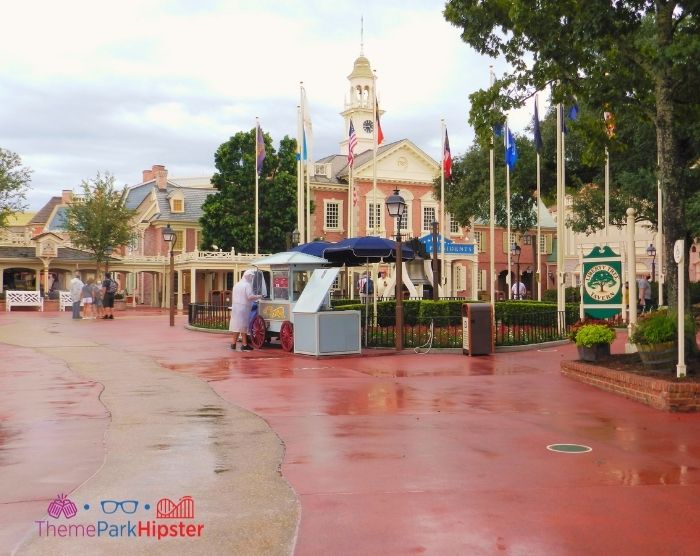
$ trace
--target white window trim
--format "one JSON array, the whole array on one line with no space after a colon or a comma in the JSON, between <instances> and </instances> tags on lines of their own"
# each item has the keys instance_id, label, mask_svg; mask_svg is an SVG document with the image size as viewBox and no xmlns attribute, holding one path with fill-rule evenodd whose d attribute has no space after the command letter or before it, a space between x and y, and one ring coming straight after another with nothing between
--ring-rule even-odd
<instances>
[{"instance_id":1,"label":"white window trim","mask_svg":"<svg viewBox=\"0 0 700 556\"><path fill-rule=\"evenodd\" d=\"M438 220L440 214L439 211L439 207L437 203L425 202L425 201L421 203L420 223L421 229L421 235L432 233L432 229L426 229L423 227L425 218L425 214L424 213L426 208L433 208L435 212L435 220Z\"/></svg>"},{"instance_id":2,"label":"white window trim","mask_svg":"<svg viewBox=\"0 0 700 556\"><path fill-rule=\"evenodd\" d=\"M485 235L483 231L479 230L472 230L472 236L473 242L475 245L475 250L477 254L483 252L484 252L483 244Z\"/></svg>"},{"instance_id":3,"label":"white window trim","mask_svg":"<svg viewBox=\"0 0 700 556\"><path fill-rule=\"evenodd\" d=\"M379 205L379 226L377 230L377 233L383 236L386 234L386 219L389 217L385 207L385 198L383 195L377 194L376 199L376 204ZM374 196L372 192L370 191L365 198L366 229L367 235L368 235L374 231L370 224L370 213L371 215L370 207L373 203Z\"/></svg>"},{"instance_id":4,"label":"white window trim","mask_svg":"<svg viewBox=\"0 0 700 556\"><path fill-rule=\"evenodd\" d=\"M323 232L344 232L344 201L341 199L324 199L323 212ZM331 203L338 205L338 227L327 227L326 223L327 205Z\"/></svg>"},{"instance_id":5,"label":"white window trim","mask_svg":"<svg viewBox=\"0 0 700 556\"><path fill-rule=\"evenodd\" d=\"M446 228L447 234L448 235L456 236L460 236L461 234L461 227L457 222L457 231L452 231L452 226L453 222L456 223L456 222L451 214L446 213L447 224L448 224Z\"/></svg>"},{"instance_id":6,"label":"white window trim","mask_svg":"<svg viewBox=\"0 0 700 556\"><path fill-rule=\"evenodd\" d=\"M412 209L413 200L404 199L406 200L406 207L405 211L406 217L406 228L400 229L401 233L406 233L411 235L415 235L413 232Z\"/></svg>"}]
</instances>

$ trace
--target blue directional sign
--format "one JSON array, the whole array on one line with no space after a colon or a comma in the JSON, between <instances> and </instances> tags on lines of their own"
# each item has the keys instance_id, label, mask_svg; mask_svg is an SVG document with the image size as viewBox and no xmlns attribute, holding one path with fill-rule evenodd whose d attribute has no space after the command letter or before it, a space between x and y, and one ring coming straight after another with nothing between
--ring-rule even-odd
<instances>
[{"instance_id":1,"label":"blue directional sign","mask_svg":"<svg viewBox=\"0 0 700 556\"><path fill-rule=\"evenodd\" d=\"M445 254L475 255L475 244L468 244L456 243L452 240L445 238ZM433 254L433 238L432 234L428 234L419 239L419 240L425 247L427 254ZM441 235L437 234L437 252L441 254Z\"/></svg>"}]
</instances>

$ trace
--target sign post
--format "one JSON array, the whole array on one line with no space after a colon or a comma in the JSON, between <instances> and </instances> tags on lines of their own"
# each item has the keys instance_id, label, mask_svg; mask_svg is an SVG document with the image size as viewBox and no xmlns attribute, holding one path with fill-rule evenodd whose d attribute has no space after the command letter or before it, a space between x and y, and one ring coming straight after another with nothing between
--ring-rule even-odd
<instances>
[{"instance_id":1,"label":"sign post","mask_svg":"<svg viewBox=\"0 0 700 556\"><path fill-rule=\"evenodd\" d=\"M592 318L603 319L615 316L623 311L622 278L621 257L608 246L594 247L588 255L582 257L582 295L581 300L584 315Z\"/></svg>"},{"instance_id":2,"label":"sign post","mask_svg":"<svg viewBox=\"0 0 700 556\"><path fill-rule=\"evenodd\" d=\"M685 318L685 274L684 270L685 248L685 240L681 239L675 242L674 247L674 259L677 264L678 274L678 319L677 323L678 333L678 361L676 369L678 378L686 376L685 353L685 335L684 330Z\"/></svg>"}]
</instances>

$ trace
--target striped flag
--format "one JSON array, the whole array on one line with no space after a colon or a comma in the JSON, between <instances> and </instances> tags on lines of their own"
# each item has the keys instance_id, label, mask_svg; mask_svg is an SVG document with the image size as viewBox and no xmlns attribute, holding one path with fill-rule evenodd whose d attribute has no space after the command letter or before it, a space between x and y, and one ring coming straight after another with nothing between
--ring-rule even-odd
<instances>
[{"instance_id":1,"label":"striped flag","mask_svg":"<svg viewBox=\"0 0 700 556\"><path fill-rule=\"evenodd\" d=\"M543 142L540 125L538 111L538 100L535 96L534 109L533 128L535 148L538 153L541 153L543 149Z\"/></svg>"},{"instance_id":2,"label":"striped flag","mask_svg":"<svg viewBox=\"0 0 700 556\"><path fill-rule=\"evenodd\" d=\"M353 165L355 156L354 155L354 150L357 145L357 137L353 123L351 118L350 120L349 131L348 154L347 156L348 164L352 169Z\"/></svg>"},{"instance_id":3,"label":"striped flag","mask_svg":"<svg viewBox=\"0 0 700 556\"><path fill-rule=\"evenodd\" d=\"M263 162L266 157L266 154L264 138L262 130L258 123L256 131L256 162L257 174L261 175L263 166Z\"/></svg>"},{"instance_id":4,"label":"striped flag","mask_svg":"<svg viewBox=\"0 0 700 556\"><path fill-rule=\"evenodd\" d=\"M443 163L444 177L449 180L451 176L452 164L452 160L447 130L445 128L444 150L443 155Z\"/></svg>"},{"instance_id":5,"label":"striped flag","mask_svg":"<svg viewBox=\"0 0 700 556\"><path fill-rule=\"evenodd\" d=\"M384 139L384 135L382 131L380 120L380 114L378 104L378 100L377 102L375 98L376 121L377 127L376 131L377 135L377 145L381 145Z\"/></svg>"}]
</instances>

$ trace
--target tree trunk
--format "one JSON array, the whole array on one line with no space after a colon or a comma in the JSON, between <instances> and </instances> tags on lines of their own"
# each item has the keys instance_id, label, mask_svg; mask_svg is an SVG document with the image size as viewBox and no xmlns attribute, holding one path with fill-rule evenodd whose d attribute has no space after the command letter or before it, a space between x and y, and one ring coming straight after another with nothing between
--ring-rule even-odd
<instances>
[{"instance_id":1,"label":"tree trunk","mask_svg":"<svg viewBox=\"0 0 700 556\"><path fill-rule=\"evenodd\" d=\"M662 53L655 71L656 115L655 125L657 133L658 169L662 195L663 212L662 216L664 240L663 275L668 288L667 301L670 307L677 307L678 291L677 266L673 257L673 248L675 240L686 238L684 165L680 152L676 131L675 108L672 96L672 83L671 79L672 59ZM656 27L658 44L662 52L672 44L673 34L672 10L667 6L657 7Z\"/></svg>"}]
</instances>

